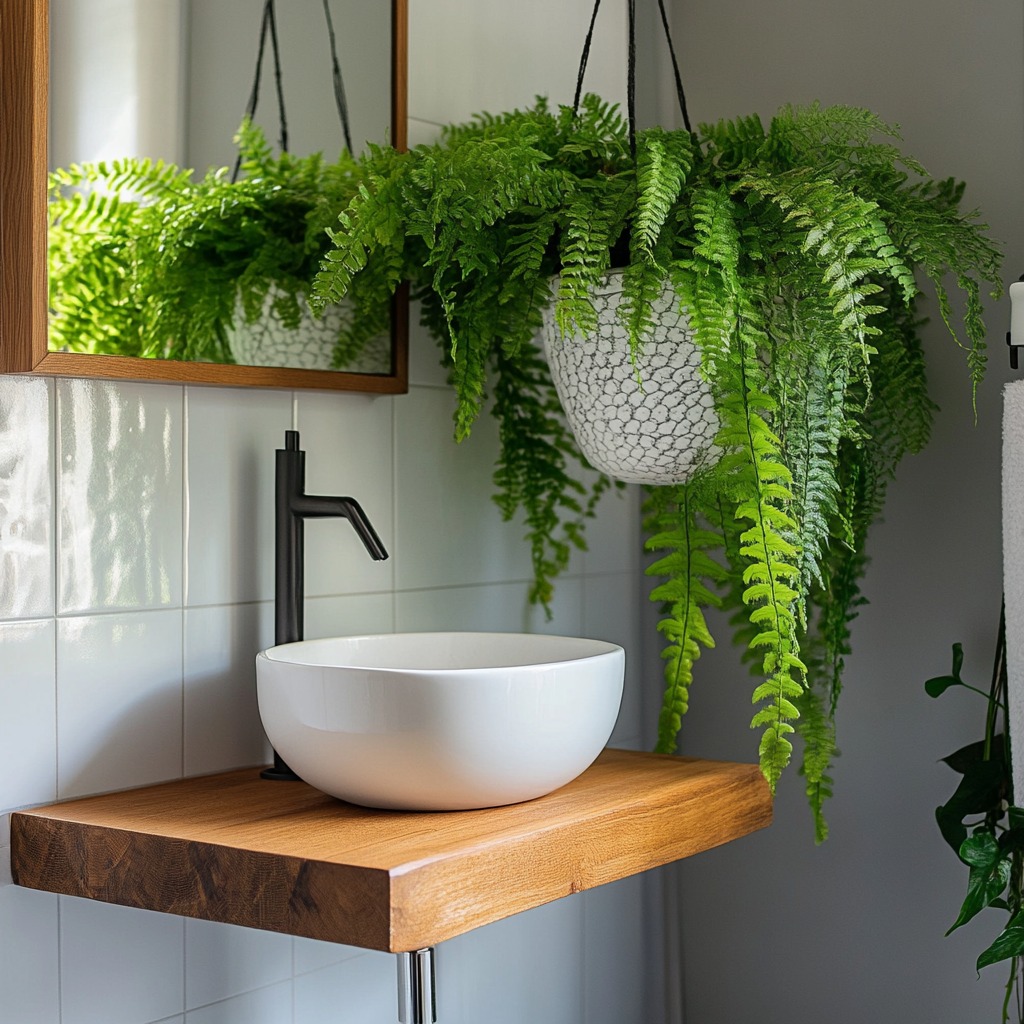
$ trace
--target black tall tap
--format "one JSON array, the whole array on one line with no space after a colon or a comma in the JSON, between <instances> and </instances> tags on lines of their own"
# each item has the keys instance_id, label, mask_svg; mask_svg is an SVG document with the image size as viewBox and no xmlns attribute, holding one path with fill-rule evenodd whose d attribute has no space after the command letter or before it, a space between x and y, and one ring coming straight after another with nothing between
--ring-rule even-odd
<instances>
[{"instance_id":1,"label":"black tall tap","mask_svg":"<svg viewBox=\"0 0 1024 1024\"><path fill-rule=\"evenodd\" d=\"M373 559L382 560L388 558L388 553L358 502L352 497L307 495L305 491L305 452L299 449L299 431L285 431L285 448L276 450L275 539L275 645L303 640L304 630L304 522L306 518L338 517L348 519ZM264 778L291 779L297 778L275 751L273 768L263 772Z\"/></svg>"}]
</instances>

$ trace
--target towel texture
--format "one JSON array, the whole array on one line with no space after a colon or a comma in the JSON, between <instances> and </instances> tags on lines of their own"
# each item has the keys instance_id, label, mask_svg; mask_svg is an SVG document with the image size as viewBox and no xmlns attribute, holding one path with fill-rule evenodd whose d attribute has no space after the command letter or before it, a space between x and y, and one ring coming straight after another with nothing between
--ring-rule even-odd
<instances>
[{"instance_id":1,"label":"towel texture","mask_svg":"<svg viewBox=\"0 0 1024 1024\"><path fill-rule=\"evenodd\" d=\"M1009 690L1009 724L1013 755L1013 777L1015 802L1024 804L1024 381L1013 381L1004 388L1002 471L1002 503L1004 586L1006 609L1007 659Z\"/></svg>"}]
</instances>

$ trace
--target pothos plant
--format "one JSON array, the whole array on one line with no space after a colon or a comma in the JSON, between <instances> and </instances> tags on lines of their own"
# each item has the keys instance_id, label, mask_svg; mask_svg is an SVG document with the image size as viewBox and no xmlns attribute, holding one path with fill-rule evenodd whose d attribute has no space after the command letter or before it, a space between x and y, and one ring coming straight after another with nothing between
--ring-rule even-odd
<instances>
[{"instance_id":1,"label":"pothos plant","mask_svg":"<svg viewBox=\"0 0 1024 1024\"><path fill-rule=\"evenodd\" d=\"M404 153L376 146L364 156L360 190L343 212L315 290L322 301L336 301L356 288L385 297L406 277L422 303L424 321L441 341L457 396L455 435L463 439L488 401L501 426L496 498L506 517L523 508L533 555L535 599L546 603L591 506L570 467L577 453L534 338L550 302L565 336L595 326L591 290L614 266L623 269L623 317L633 355L642 348L652 325L652 305L667 283L688 313L721 426L716 441L723 457L685 483L651 490L645 507L650 549L662 554L649 571L663 579L651 596L664 604L666 686L658 749L674 751L697 659L713 642L704 613L722 605L759 678L753 692L762 770L773 789L791 756L794 729L804 737L803 770L820 840L826 833L821 804L830 793L836 706L866 559L865 539L900 457L925 445L934 408L927 391L917 309L918 275L931 281L949 331L965 349L968 375L976 385L984 366L981 288L986 281L998 288L999 254L973 215L960 211L963 185L933 178L895 146L896 130L866 110L847 107L785 107L765 126L756 115L702 126L695 132L654 128L631 135L616 108L588 95L578 110L537 105L444 128L439 141ZM963 293L959 332L945 284L949 274ZM589 500L609 483L599 476Z\"/></svg>"},{"instance_id":2,"label":"pothos plant","mask_svg":"<svg viewBox=\"0 0 1024 1024\"><path fill-rule=\"evenodd\" d=\"M1001 1019L1006 1024L1013 1003L1018 1024L1024 1023L1024 994L1021 983L1021 960L1024 955L1024 809L1015 804L1011 769L1005 636L1005 616L1001 617L991 680L987 692L966 682L962 679L963 646L954 643L951 674L930 679L925 684L927 694L936 698L954 687L974 693L986 699L982 738L963 747L942 760L961 776L953 796L935 811L941 835L969 869L967 893L957 917L947 935L990 907L1009 914L1000 932L977 959L977 970L1008 960L1009 968Z\"/></svg>"},{"instance_id":3,"label":"pothos plant","mask_svg":"<svg viewBox=\"0 0 1024 1024\"><path fill-rule=\"evenodd\" d=\"M131 158L72 166L50 174L48 256L51 347L69 350L147 357L233 362L226 331L239 321L255 322L268 303L283 326L296 328L329 241L326 231L357 192L359 163L345 151L330 164L318 153L302 157L272 151L261 129L246 120L238 132L241 177L234 181L227 168L212 169L197 180L192 172L157 160ZM355 300L356 316L340 331L334 353L334 365L343 365L370 339L388 328L389 307Z\"/></svg>"}]
</instances>

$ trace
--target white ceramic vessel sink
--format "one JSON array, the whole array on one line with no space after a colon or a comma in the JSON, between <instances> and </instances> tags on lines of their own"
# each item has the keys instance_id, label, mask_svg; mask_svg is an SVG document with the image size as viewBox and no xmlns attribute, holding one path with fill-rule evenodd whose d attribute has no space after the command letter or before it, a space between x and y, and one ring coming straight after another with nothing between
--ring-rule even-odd
<instances>
[{"instance_id":1,"label":"white ceramic vessel sink","mask_svg":"<svg viewBox=\"0 0 1024 1024\"><path fill-rule=\"evenodd\" d=\"M608 742L621 702L625 654L621 647L603 641L546 635L454 632L341 637L284 644L261 652L256 659L259 709L268 737L279 754L302 779L330 795L365 806L396 809L451 810L497 806L531 799L553 791L582 773Z\"/></svg>"}]
</instances>

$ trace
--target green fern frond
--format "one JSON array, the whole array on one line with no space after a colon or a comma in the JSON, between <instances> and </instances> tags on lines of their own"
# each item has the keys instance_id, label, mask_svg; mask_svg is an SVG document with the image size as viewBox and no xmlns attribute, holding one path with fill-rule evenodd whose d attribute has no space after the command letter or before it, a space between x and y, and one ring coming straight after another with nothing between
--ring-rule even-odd
<instances>
[{"instance_id":1,"label":"green fern frond","mask_svg":"<svg viewBox=\"0 0 1024 1024\"><path fill-rule=\"evenodd\" d=\"M704 609L718 606L721 599L708 587L725 579L725 570L709 553L722 544L720 535L698 524L700 502L694 484L652 489L645 504L645 529L652 534L645 544L649 551L669 551L646 569L648 574L667 578L651 594L652 600L666 603L667 612L657 626L667 642L663 649L665 689L659 720L657 752L668 753L675 752L682 717L687 711L694 664L700 657L702 647L714 647L714 642L704 616Z\"/></svg>"},{"instance_id":2,"label":"green fern frond","mask_svg":"<svg viewBox=\"0 0 1024 1024\"><path fill-rule=\"evenodd\" d=\"M815 840L819 845L828 838L829 830L824 815L824 804L833 794L833 778L829 773L836 754L835 722L827 710L822 695L815 687L809 686L797 700L799 715L797 730L803 742L803 754L800 772L804 778L806 796L813 815Z\"/></svg>"},{"instance_id":3,"label":"green fern frond","mask_svg":"<svg viewBox=\"0 0 1024 1024\"><path fill-rule=\"evenodd\" d=\"M687 133L669 132L659 128L652 128L641 135L637 142L636 171L636 207L630 225L634 259L639 255L651 262L656 262L654 254L664 227L692 168L694 160L694 145L692 136Z\"/></svg>"},{"instance_id":4,"label":"green fern frond","mask_svg":"<svg viewBox=\"0 0 1024 1024\"><path fill-rule=\"evenodd\" d=\"M529 600L542 606L550 619L554 592L553 581L567 566L573 549L586 550L581 523L593 516L597 500L612 485L608 478L598 473L589 488L568 471L570 466L579 464L580 456L564 419L542 356L536 349L523 347L513 359L499 348L493 353L496 375L492 413L499 423L500 454L493 478L498 493L494 496L504 520L511 520L520 509L524 516L533 569Z\"/></svg>"}]
</instances>

